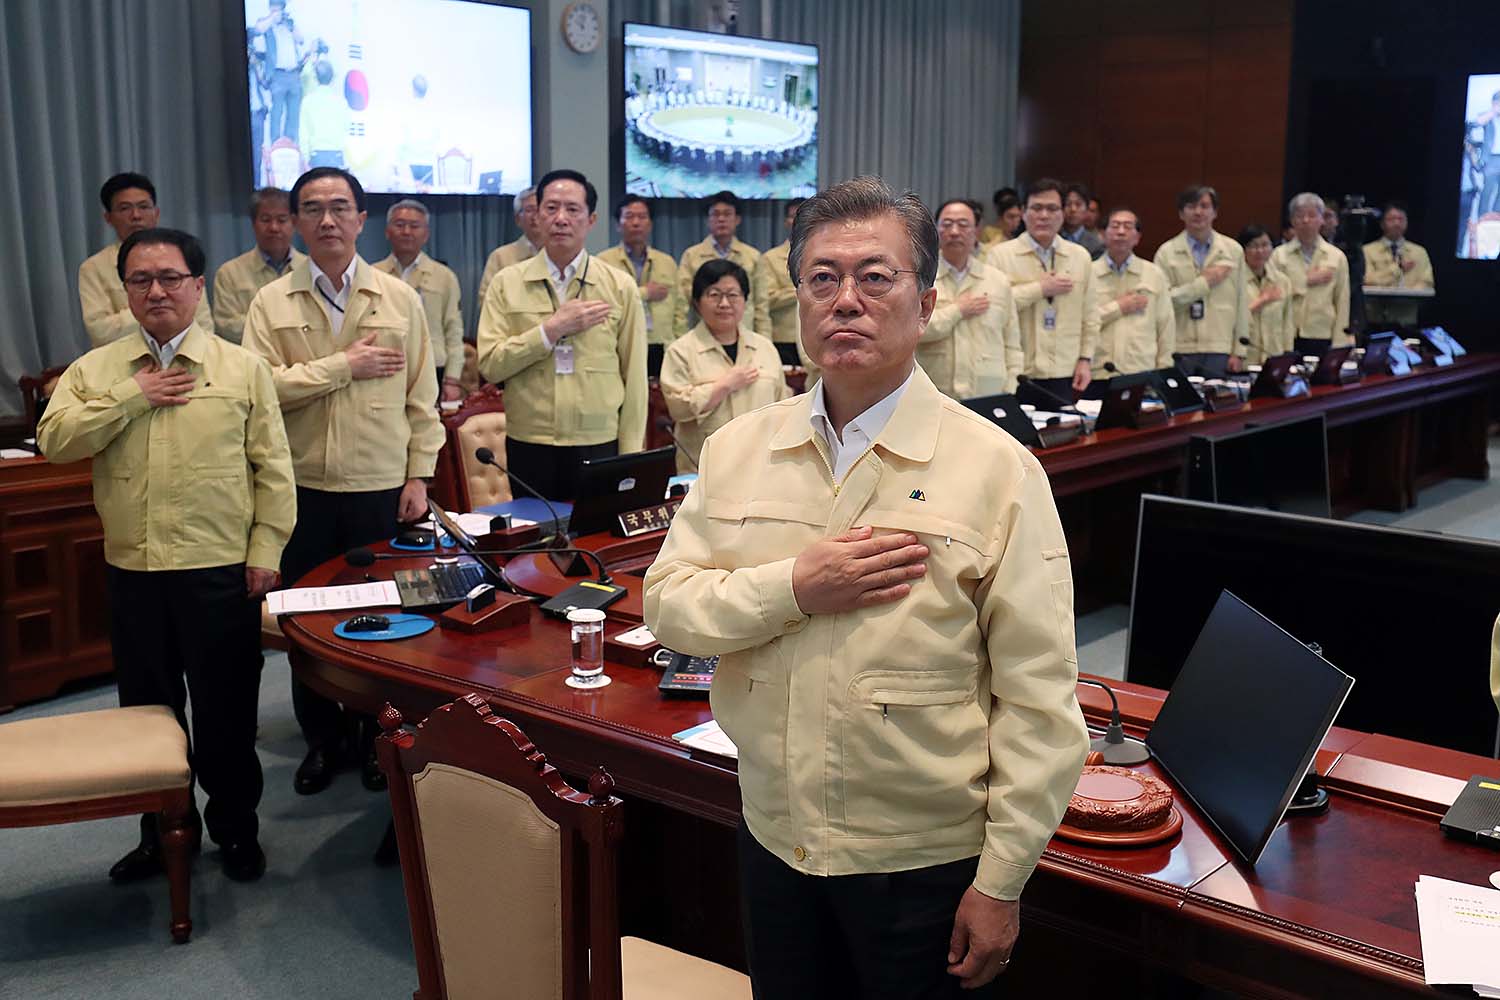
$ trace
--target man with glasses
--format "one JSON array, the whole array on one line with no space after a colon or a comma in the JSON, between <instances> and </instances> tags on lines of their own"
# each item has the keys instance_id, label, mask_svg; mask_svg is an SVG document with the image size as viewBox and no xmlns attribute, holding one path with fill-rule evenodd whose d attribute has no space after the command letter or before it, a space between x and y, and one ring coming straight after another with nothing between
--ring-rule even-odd
<instances>
[{"instance_id":1,"label":"man with glasses","mask_svg":"<svg viewBox=\"0 0 1500 1000\"><path fill-rule=\"evenodd\" d=\"M512 242L496 248L488 255L478 288L478 300L482 304L485 299L488 288L495 275L504 268L531 258L540 252L542 243L542 228L537 206L536 188L529 187L516 194L513 203L514 217L523 234Z\"/></svg>"},{"instance_id":2,"label":"man with glasses","mask_svg":"<svg viewBox=\"0 0 1500 1000\"><path fill-rule=\"evenodd\" d=\"M622 242L598 254L598 259L633 276L643 300L648 346L648 369L651 375L659 374L666 346L677 338L675 328L677 263L669 254L650 246L653 223L652 208L647 200L638 195L628 194L617 205L617 218Z\"/></svg>"},{"instance_id":3,"label":"man with glasses","mask_svg":"<svg viewBox=\"0 0 1500 1000\"><path fill-rule=\"evenodd\" d=\"M86 259L78 270L79 295L84 325L94 348L137 332L138 323L130 308L129 299L118 275L118 260L122 241L132 234L157 226L160 214L156 202L156 191L150 179L139 173L127 172L114 175L103 184L100 193L104 220L116 232L117 240ZM206 292L198 300L195 322L211 332L215 328Z\"/></svg>"},{"instance_id":4,"label":"man with glasses","mask_svg":"<svg viewBox=\"0 0 1500 1000\"><path fill-rule=\"evenodd\" d=\"M386 235L393 254L373 265L376 269L400 278L417 291L426 314L441 400L457 400L463 397L461 380L464 359L463 342L463 321L460 309L461 290L456 274L448 267L425 254L424 249L430 235L429 214L426 205L414 199L402 199L387 210Z\"/></svg>"},{"instance_id":5,"label":"man with glasses","mask_svg":"<svg viewBox=\"0 0 1500 1000\"><path fill-rule=\"evenodd\" d=\"M402 281L370 266L355 251L366 217L365 191L354 176L337 167L316 167L301 175L290 192L290 207L309 257L255 295L246 319L243 345L270 361L294 457L299 517L282 559L283 580L290 587L318 565L354 547L392 538L400 522L414 522L427 516L426 480L432 476L444 435L436 413L437 384L427 323L418 294ZM362 763L364 785L382 791L386 784L373 755L374 721L345 715L337 704L292 678L293 707L309 749L294 778L295 791L311 795L326 788L347 744L353 761Z\"/></svg>"},{"instance_id":6,"label":"man with glasses","mask_svg":"<svg viewBox=\"0 0 1500 1000\"><path fill-rule=\"evenodd\" d=\"M597 191L582 173L567 169L550 171L536 184L543 229L543 253L498 273L482 305L477 337L480 374L488 380L505 383L507 420L506 459L515 495L531 492L520 481L551 499L574 500L580 461L641 450L644 445L647 403L645 318L636 281L619 269L595 262L583 246L596 220Z\"/></svg>"},{"instance_id":7,"label":"man with glasses","mask_svg":"<svg viewBox=\"0 0 1500 1000\"><path fill-rule=\"evenodd\" d=\"M1006 433L941 394L913 360L937 302L938 236L928 209L911 193L898 196L877 178L858 178L823 191L800 206L788 264L799 289L801 338L823 373L816 390L736 418L705 442L698 476L645 579L645 621L664 645L695 655L721 655L712 690L713 714L738 747L743 820L739 839L746 949L755 994L764 997L957 997L992 980L1007 964L1018 930L1020 893L1066 807L1087 750L1087 733L1078 707L1068 551L1045 474L1034 456Z\"/></svg>"},{"instance_id":8,"label":"man with glasses","mask_svg":"<svg viewBox=\"0 0 1500 1000\"><path fill-rule=\"evenodd\" d=\"M204 286L204 252L195 238L181 231L151 228L126 236L117 263L117 279L127 291L136 333L90 351L66 370L38 428L38 446L53 463L92 459L94 501L103 525L113 653L121 706L171 706L185 730L188 694L192 701L191 764L208 797L204 817L228 878L255 880L265 872L256 812L263 785L255 744L260 670L260 600L276 582L278 561L297 517L291 459L271 373L263 359L217 337L195 317ZM110 878L126 883L164 871L156 817L142 816L140 844L111 868ZM195 843L202 828L195 811L189 822Z\"/></svg>"},{"instance_id":9,"label":"man with glasses","mask_svg":"<svg viewBox=\"0 0 1500 1000\"><path fill-rule=\"evenodd\" d=\"M706 202L708 237L684 251L678 264L678 298L675 328L680 337L700 320L691 309L691 286L698 267L712 259L727 259L741 266L751 278L751 293L748 309L754 331L768 337L772 334L766 303L756 276L761 255L759 251L738 239L736 233L741 220L740 199L732 192L725 190L712 195Z\"/></svg>"},{"instance_id":10,"label":"man with glasses","mask_svg":"<svg viewBox=\"0 0 1500 1000\"><path fill-rule=\"evenodd\" d=\"M1177 204L1185 230L1159 247L1153 261L1167 276L1173 302L1177 361L1184 374L1217 377L1242 370L1248 349L1249 299L1243 249L1236 240L1216 232L1213 227L1219 205L1217 190L1207 185L1192 185L1179 194Z\"/></svg>"},{"instance_id":11,"label":"man with glasses","mask_svg":"<svg viewBox=\"0 0 1500 1000\"><path fill-rule=\"evenodd\" d=\"M936 305L917 348L916 359L938 390L957 400L1014 391L1024 361L1017 314L1008 279L999 269L985 263L975 252L981 212L962 199L949 199L938 209L937 223L941 258L938 267Z\"/></svg>"},{"instance_id":12,"label":"man with glasses","mask_svg":"<svg viewBox=\"0 0 1500 1000\"><path fill-rule=\"evenodd\" d=\"M249 210L256 245L243 254L224 263L215 274L213 314L215 328L220 336L235 343L241 343L246 313L251 302L258 291L303 261L306 257L292 246L293 227L287 192L275 187L259 189L252 197Z\"/></svg>"},{"instance_id":13,"label":"man with glasses","mask_svg":"<svg viewBox=\"0 0 1500 1000\"><path fill-rule=\"evenodd\" d=\"M1052 179L1040 179L1027 189L1024 205L1025 231L1018 237L991 248L989 261L1009 276L1019 318L1024 356L1024 376L1061 402L1070 403L1086 390L1092 377L1092 361L1099 328L1097 290L1092 279L1092 261L1088 251L1077 244L1057 238L1063 215L1064 184Z\"/></svg>"}]
</instances>

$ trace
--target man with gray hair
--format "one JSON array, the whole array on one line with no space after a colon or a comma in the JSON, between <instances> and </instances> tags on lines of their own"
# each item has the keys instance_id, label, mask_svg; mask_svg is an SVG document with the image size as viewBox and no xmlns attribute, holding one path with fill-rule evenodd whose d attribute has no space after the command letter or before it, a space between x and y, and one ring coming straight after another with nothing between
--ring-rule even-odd
<instances>
[{"instance_id":1,"label":"man with gray hair","mask_svg":"<svg viewBox=\"0 0 1500 1000\"><path fill-rule=\"evenodd\" d=\"M487 289L496 274L504 268L534 257L542 249L543 233L535 187L527 187L517 194L514 200L514 217L523 234L512 242L496 248L489 254L478 288L478 301L482 304L485 300Z\"/></svg>"},{"instance_id":2,"label":"man with gray hair","mask_svg":"<svg viewBox=\"0 0 1500 1000\"><path fill-rule=\"evenodd\" d=\"M235 343L241 343L246 314L257 292L306 258L292 246L293 225L287 191L274 187L265 187L256 191L250 201L249 210L256 246L224 263L215 273L212 315L215 330L220 337Z\"/></svg>"},{"instance_id":3,"label":"man with gray hair","mask_svg":"<svg viewBox=\"0 0 1500 1000\"><path fill-rule=\"evenodd\" d=\"M460 308L460 286L456 275L450 268L425 254L424 249L430 235L429 211L423 203L414 199L402 199L388 208L385 233L393 254L373 265L376 269L400 278L419 293L427 319L440 391L439 400L457 400L463 397L461 378L464 363L463 324Z\"/></svg>"},{"instance_id":4,"label":"man with gray hair","mask_svg":"<svg viewBox=\"0 0 1500 1000\"><path fill-rule=\"evenodd\" d=\"M1352 344L1353 338L1349 331L1351 289L1347 256L1321 236L1325 204L1321 196L1304 191L1290 200L1287 213L1296 237L1275 249L1270 264L1288 279L1292 290L1289 312L1294 334L1294 350L1300 354L1321 354L1330 347Z\"/></svg>"},{"instance_id":5,"label":"man with gray hair","mask_svg":"<svg viewBox=\"0 0 1500 1000\"><path fill-rule=\"evenodd\" d=\"M823 375L815 390L739 417L707 439L694 483L646 577L645 621L664 644L689 654L721 656L711 692L714 717L738 746L742 814L740 858L748 962L758 996L952 997L991 981L1006 965L1018 931L1020 893L1065 810L1088 746L1077 701L1070 562L1047 478L1036 458L1000 429L940 393L913 359L937 300L938 240L932 215L912 193L897 195L876 177L838 184L802 203L795 221L787 265L798 295L801 342Z\"/></svg>"}]
</instances>

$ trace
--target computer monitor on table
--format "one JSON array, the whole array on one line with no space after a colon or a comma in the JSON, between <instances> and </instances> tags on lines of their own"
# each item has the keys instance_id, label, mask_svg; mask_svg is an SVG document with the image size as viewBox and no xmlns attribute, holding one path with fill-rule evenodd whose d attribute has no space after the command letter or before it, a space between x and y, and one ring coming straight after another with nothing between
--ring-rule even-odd
<instances>
[{"instance_id":1,"label":"computer monitor on table","mask_svg":"<svg viewBox=\"0 0 1500 1000\"><path fill-rule=\"evenodd\" d=\"M612 529L616 515L662 503L666 495L668 483L675 471L675 446L661 448L581 462L576 497L569 520L568 532L575 537Z\"/></svg>"},{"instance_id":2,"label":"computer monitor on table","mask_svg":"<svg viewBox=\"0 0 1500 1000\"><path fill-rule=\"evenodd\" d=\"M1322 517L1331 517L1325 418L1321 413L1309 418L1258 425L1249 425L1242 431L1215 437L1195 436L1189 441L1188 494L1192 499Z\"/></svg>"},{"instance_id":3,"label":"computer monitor on table","mask_svg":"<svg viewBox=\"0 0 1500 1000\"><path fill-rule=\"evenodd\" d=\"M1230 590L1301 641L1318 643L1326 658L1359 680L1341 716L1340 725L1488 756L1495 756L1497 712L1488 687L1491 635L1500 606L1500 544L1489 541L1147 495L1141 503L1127 649L1126 680L1170 690L1221 590Z\"/></svg>"}]
</instances>

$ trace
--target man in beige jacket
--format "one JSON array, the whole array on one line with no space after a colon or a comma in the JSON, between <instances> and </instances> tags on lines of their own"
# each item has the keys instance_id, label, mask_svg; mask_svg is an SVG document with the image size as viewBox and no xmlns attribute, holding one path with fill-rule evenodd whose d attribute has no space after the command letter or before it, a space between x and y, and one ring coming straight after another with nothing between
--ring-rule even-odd
<instances>
[{"instance_id":1,"label":"man in beige jacket","mask_svg":"<svg viewBox=\"0 0 1500 1000\"><path fill-rule=\"evenodd\" d=\"M449 267L425 254L425 246L430 236L429 212L425 205L414 199L401 199L387 210L386 235L393 254L373 265L376 269L399 278L417 291L425 313L432 347L432 359L437 374L440 400L458 400L464 396L460 379L463 367L463 322L460 306L461 291L457 276Z\"/></svg>"},{"instance_id":2,"label":"man in beige jacket","mask_svg":"<svg viewBox=\"0 0 1500 1000\"><path fill-rule=\"evenodd\" d=\"M250 213L255 244L249 251L226 262L215 272L213 308L214 327L219 336L234 343L241 343L245 318L251 302L259 290L303 261L306 257L292 246L293 225L287 192L275 187L267 187L256 191L251 200Z\"/></svg>"},{"instance_id":3,"label":"man in beige jacket","mask_svg":"<svg viewBox=\"0 0 1500 1000\"><path fill-rule=\"evenodd\" d=\"M1163 244L1155 254L1155 264L1166 274L1174 304L1177 360L1185 374L1218 377L1243 369L1249 325L1249 306L1243 250L1237 241L1213 230L1219 204L1218 191L1207 185L1192 185L1178 195L1178 210L1185 230Z\"/></svg>"},{"instance_id":4,"label":"man in beige jacket","mask_svg":"<svg viewBox=\"0 0 1500 1000\"><path fill-rule=\"evenodd\" d=\"M836 185L803 203L793 232L790 266L797 278L803 340L824 374L815 391L740 416L707 440L699 474L646 578L645 620L663 644L686 653L721 656L712 689L713 715L737 745L743 811L740 846L747 954L757 997L957 996L1002 972L1018 933L1019 895L1065 809L1087 751L1087 733L1076 701L1071 578L1067 547L1045 474L1033 455L1003 432L939 393L913 360L936 301L937 237L931 215L913 194L898 196L875 177Z\"/></svg>"},{"instance_id":5,"label":"man in beige jacket","mask_svg":"<svg viewBox=\"0 0 1500 1000\"><path fill-rule=\"evenodd\" d=\"M737 238L736 233L741 220L739 198L731 191L721 191L707 198L705 206L708 235L703 241L690 247L680 257L677 274L678 292L676 328L680 337L699 321L695 311L690 314L692 282L698 267L712 259L728 259L741 266L751 278L752 287L749 308L752 328L763 335L770 336L770 325L763 294L757 280L761 252Z\"/></svg>"},{"instance_id":6,"label":"man in beige jacket","mask_svg":"<svg viewBox=\"0 0 1500 1000\"><path fill-rule=\"evenodd\" d=\"M652 246L650 241L654 223L651 204L640 195L626 194L617 206L617 220L621 235L621 243L598 254L598 259L631 275L640 290L646 323L648 350L648 367L652 375L659 373L665 347L677 338L678 332L675 328L677 285L675 260L668 254Z\"/></svg>"},{"instance_id":7,"label":"man in beige jacket","mask_svg":"<svg viewBox=\"0 0 1500 1000\"><path fill-rule=\"evenodd\" d=\"M478 330L478 367L485 379L505 383L507 420L506 458L516 496L534 489L551 499L574 500L580 461L640 450L644 445L647 399L645 319L635 279L616 268L594 261L583 246L596 220L597 191L582 173L570 170L553 170L538 181L537 190L544 230L543 253L498 273L483 303Z\"/></svg>"},{"instance_id":8,"label":"man in beige jacket","mask_svg":"<svg viewBox=\"0 0 1500 1000\"><path fill-rule=\"evenodd\" d=\"M935 286L938 292L935 308L918 345L916 359L940 392L959 400L1014 391L1023 363L1018 318L1008 279L1000 270L986 263L975 253L980 215L965 199L949 199L938 210L940 258Z\"/></svg>"},{"instance_id":9,"label":"man in beige jacket","mask_svg":"<svg viewBox=\"0 0 1500 1000\"><path fill-rule=\"evenodd\" d=\"M759 274L752 283L761 287L769 329L759 331L777 344L795 344L799 342L800 332L796 289L789 276L787 266L790 248L790 236L798 209L804 199L790 200L786 205L784 224L788 237L784 242L765 251L759 263Z\"/></svg>"},{"instance_id":10,"label":"man in beige jacket","mask_svg":"<svg viewBox=\"0 0 1500 1000\"><path fill-rule=\"evenodd\" d=\"M1422 246L1406 239L1408 217L1405 205L1399 202L1389 202L1383 207L1380 220L1382 238L1364 245L1362 249L1365 264L1364 285L1370 287L1421 291L1434 289L1433 270L1429 254ZM1375 296L1365 295L1366 316L1370 322L1415 326L1419 320L1417 302L1408 301L1391 301Z\"/></svg>"},{"instance_id":11,"label":"man in beige jacket","mask_svg":"<svg viewBox=\"0 0 1500 1000\"><path fill-rule=\"evenodd\" d=\"M1042 388L1067 402L1085 391L1092 377L1092 362L1099 329L1097 291L1093 282L1092 259L1086 249L1057 236L1062 222L1064 185L1055 179L1041 179L1027 188L1024 211L1026 230L1018 237L992 247L988 260L1009 277L1018 314L1024 357L1023 374Z\"/></svg>"},{"instance_id":12,"label":"man in beige jacket","mask_svg":"<svg viewBox=\"0 0 1500 1000\"><path fill-rule=\"evenodd\" d=\"M138 173L128 172L113 175L102 185L100 193L104 219L116 233L118 239L86 259L79 267L78 289L84 325L93 348L138 332L139 325L130 308L128 296L118 274L118 258L121 242L133 233L156 227L160 216L154 186L148 177ZM209 297L206 292L198 300L195 322L207 330L214 330Z\"/></svg>"},{"instance_id":13,"label":"man in beige jacket","mask_svg":"<svg viewBox=\"0 0 1500 1000\"><path fill-rule=\"evenodd\" d=\"M376 270L357 255L356 241L366 219L365 194L356 177L339 167L316 167L303 174L290 191L290 205L309 258L256 294L246 318L243 346L270 362L292 452L297 488L298 522L281 560L283 582L290 587L313 568L351 548L392 538L399 524L427 516L426 480L433 475L444 435L436 413L437 386L426 320L417 293L399 279ZM296 792L313 795L326 787L340 762L359 763L368 789L384 789L383 777L373 757L374 727L365 719L362 734L344 731L361 721L293 677L293 707L309 748L293 780ZM344 761L339 754L352 737L353 747Z\"/></svg>"},{"instance_id":14,"label":"man in beige jacket","mask_svg":"<svg viewBox=\"0 0 1500 1000\"><path fill-rule=\"evenodd\" d=\"M536 188L528 187L517 194L514 199L514 218L523 233L517 239L494 249L487 258L478 288L478 301L483 302L489 286L495 275L504 268L531 258L540 251L542 243L542 228L538 210Z\"/></svg>"},{"instance_id":15,"label":"man in beige jacket","mask_svg":"<svg viewBox=\"0 0 1500 1000\"><path fill-rule=\"evenodd\" d=\"M1272 256L1271 265L1289 281L1292 293L1289 311L1294 337L1294 350L1300 354L1320 354L1330 346L1353 344L1353 337L1348 331L1350 316L1350 289L1348 261L1343 252L1323 238L1320 232L1323 223L1324 203L1321 196L1304 191L1291 199L1287 210L1296 238L1277 247Z\"/></svg>"},{"instance_id":16,"label":"man in beige jacket","mask_svg":"<svg viewBox=\"0 0 1500 1000\"><path fill-rule=\"evenodd\" d=\"M1155 265L1133 254L1142 237L1137 214L1124 207L1111 210L1104 230L1105 254L1093 263L1094 277L1099 286L1101 332L1094 356L1094 379L1108 380L1115 374L1131 374L1171 367L1175 342L1174 309L1165 274Z\"/></svg>"}]
</instances>

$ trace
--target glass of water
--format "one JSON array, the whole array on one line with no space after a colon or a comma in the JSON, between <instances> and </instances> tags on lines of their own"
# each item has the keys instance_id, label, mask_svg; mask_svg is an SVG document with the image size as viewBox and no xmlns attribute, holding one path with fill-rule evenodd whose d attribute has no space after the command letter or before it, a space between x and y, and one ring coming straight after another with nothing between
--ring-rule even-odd
<instances>
[{"instance_id":1,"label":"glass of water","mask_svg":"<svg viewBox=\"0 0 1500 1000\"><path fill-rule=\"evenodd\" d=\"M571 687L588 690L601 688L609 684L611 679L603 673L603 636L605 616L604 611L593 609L575 609L567 615L571 633L571 674L565 682Z\"/></svg>"}]
</instances>

